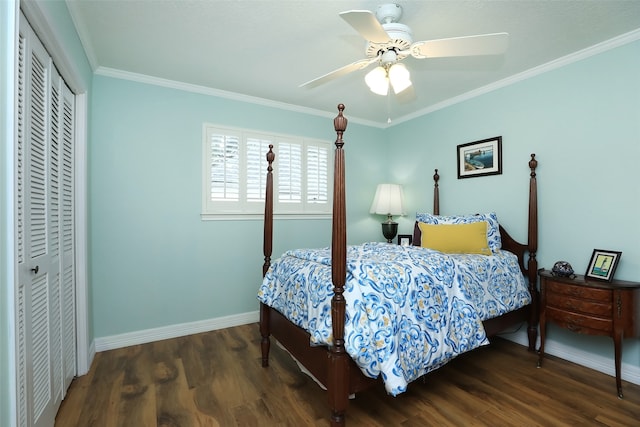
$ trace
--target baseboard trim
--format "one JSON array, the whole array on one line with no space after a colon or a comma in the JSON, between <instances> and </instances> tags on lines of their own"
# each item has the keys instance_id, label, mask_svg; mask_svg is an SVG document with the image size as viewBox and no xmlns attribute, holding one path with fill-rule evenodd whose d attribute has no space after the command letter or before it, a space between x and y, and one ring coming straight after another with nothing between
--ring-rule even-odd
<instances>
[{"instance_id":1,"label":"baseboard trim","mask_svg":"<svg viewBox=\"0 0 640 427\"><path fill-rule=\"evenodd\" d=\"M615 377L614 359L587 352L551 339L545 339L545 354L549 354L580 365L606 374ZM640 367L621 362L621 379L640 386ZM520 331L512 334L500 335L504 338L524 346L528 346L528 340L525 332Z\"/></svg>"},{"instance_id":2,"label":"baseboard trim","mask_svg":"<svg viewBox=\"0 0 640 427\"><path fill-rule=\"evenodd\" d=\"M167 339L247 324L259 322L259 310L240 314L187 323L173 325L111 336L96 338L94 342L95 347L91 353L98 352ZM547 339L545 346L546 353L615 377L614 359L597 355L572 347L551 339ZM640 386L640 367L622 362L622 379ZM523 330L515 333L500 335L504 338L524 346L528 345L527 335Z\"/></svg>"},{"instance_id":3,"label":"baseboard trim","mask_svg":"<svg viewBox=\"0 0 640 427\"><path fill-rule=\"evenodd\" d=\"M258 322L259 320L259 311L251 312L199 321L173 325L105 337L95 338L95 351L98 352L162 340L236 326Z\"/></svg>"}]
</instances>

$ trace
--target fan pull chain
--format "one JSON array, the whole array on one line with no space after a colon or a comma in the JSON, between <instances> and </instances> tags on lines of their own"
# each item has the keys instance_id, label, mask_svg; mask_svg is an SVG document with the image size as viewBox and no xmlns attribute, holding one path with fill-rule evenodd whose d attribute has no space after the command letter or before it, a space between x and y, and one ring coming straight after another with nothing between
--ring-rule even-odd
<instances>
[{"instance_id":1,"label":"fan pull chain","mask_svg":"<svg viewBox=\"0 0 640 427\"><path fill-rule=\"evenodd\" d=\"M390 89L387 93L387 113L388 117L387 120L387 124L389 124L391 123L390 110L390 98L391 96L390 91L391 93Z\"/></svg>"}]
</instances>

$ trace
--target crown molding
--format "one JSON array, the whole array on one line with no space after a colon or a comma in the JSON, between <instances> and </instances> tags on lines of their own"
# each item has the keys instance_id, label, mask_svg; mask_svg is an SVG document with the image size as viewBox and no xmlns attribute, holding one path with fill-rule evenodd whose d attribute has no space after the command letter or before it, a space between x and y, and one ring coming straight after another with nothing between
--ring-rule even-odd
<instances>
[{"instance_id":1,"label":"crown molding","mask_svg":"<svg viewBox=\"0 0 640 427\"><path fill-rule=\"evenodd\" d=\"M237 93L198 85L141 74L116 69L105 67L99 67L95 70L95 74L109 77L127 80L169 88L190 92L227 99L284 110L327 118L333 119L335 116L335 112L324 111L257 97ZM372 127L381 127L380 123L353 117L349 117L350 123L356 123Z\"/></svg>"},{"instance_id":2,"label":"crown molding","mask_svg":"<svg viewBox=\"0 0 640 427\"><path fill-rule=\"evenodd\" d=\"M350 116L350 122L372 127L386 129L451 106L534 77L624 45L640 40L640 29L638 29L621 35L609 40L533 68L493 83L457 96L407 115L395 118L392 123L381 123ZM336 113L271 100L208 87L141 74L105 67L96 67L95 74L190 92L289 111L332 119Z\"/></svg>"}]
</instances>

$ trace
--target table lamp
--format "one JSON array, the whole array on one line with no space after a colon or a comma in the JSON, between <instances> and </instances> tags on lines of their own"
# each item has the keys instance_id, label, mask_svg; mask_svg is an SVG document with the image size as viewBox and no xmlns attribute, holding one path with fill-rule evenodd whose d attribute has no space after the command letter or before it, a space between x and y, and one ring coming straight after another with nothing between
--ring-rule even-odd
<instances>
[{"instance_id":1,"label":"table lamp","mask_svg":"<svg viewBox=\"0 0 640 427\"><path fill-rule=\"evenodd\" d=\"M372 204L370 209L370 213L382 215L387 215L387 220L382 223L382 233L390 244L397 234L398 227L398 223L393 221L393 215L404 215L404 198L402 186L397 184L379 184Z\"/></svg>"}]
</instances>

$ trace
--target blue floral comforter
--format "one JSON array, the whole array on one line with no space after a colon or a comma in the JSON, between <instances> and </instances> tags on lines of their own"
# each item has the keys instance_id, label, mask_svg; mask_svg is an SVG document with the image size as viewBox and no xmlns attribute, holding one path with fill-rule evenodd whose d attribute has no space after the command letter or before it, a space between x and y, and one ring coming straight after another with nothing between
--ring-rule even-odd
<instances>
[{"instance_id":1,"label":"blue floral comforter","mask_svg":"<svg viewBox=\"0 0 640 427\"><path fill-rule=\"evenodd\" d=\"M374 378L382 376L387 392L394 396L405 391L411 381L443 365L458 355L489 343L481 321L512 311L530 303L531 298L515 255L503 250L491 256L443 253L425 248L382 243L368 243L347 248L347 274L344 294L347 305L345 328L345 348L366 376ZM258 299L277 310L311 334L311 345L328 345L332 343L331 306L332 290L330 248L290 250L271 265L258 292Z\"/></svg>"}]
</instances>

